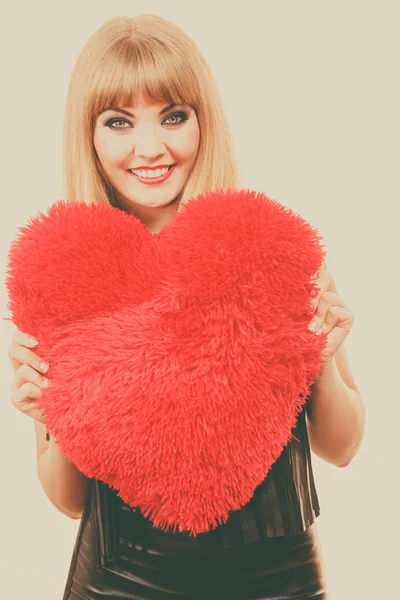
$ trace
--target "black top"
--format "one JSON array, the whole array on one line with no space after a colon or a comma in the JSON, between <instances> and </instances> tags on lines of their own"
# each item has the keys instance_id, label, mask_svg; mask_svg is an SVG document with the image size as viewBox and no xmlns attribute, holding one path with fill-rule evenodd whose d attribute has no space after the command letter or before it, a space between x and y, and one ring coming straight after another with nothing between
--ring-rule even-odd
<instances>
[{"instance_id":1,"label":"black top","mask_svg":"<svg viewBox=\"0 0 400 600\"><path fill-rule=\"evenodd\" d=\"M118 496L117 492L101 481L93 478L90 501L93 518L93 549L97 565L105 566L108 560L129 547L133 547L146 549L146 543L152 548L163 548L174 551L193 549L215 549L228 548L268 538L283 536L291 536L306 530L321 513L314 480L306 419L307 401L298 417L296 426L292 431L294 437L287 444L279 457L272 466L263 482L258 486L249 502L239 510L231 512L227 522L210 531L192 536L187 532L181 532L154 526L150 520L141 513L140 508L130 507Z\"/></svg>"}]
</instances>

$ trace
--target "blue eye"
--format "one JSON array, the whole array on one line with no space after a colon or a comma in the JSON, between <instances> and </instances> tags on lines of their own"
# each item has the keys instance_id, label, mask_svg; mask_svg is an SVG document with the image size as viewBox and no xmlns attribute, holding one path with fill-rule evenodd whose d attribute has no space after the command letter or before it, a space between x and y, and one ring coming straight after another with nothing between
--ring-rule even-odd
<instances>
[{"instance_id":1,"label":"blue eye","mask_svg":"<svg viewBox=\"0 0 400 600\"><path fill-rule=\"evenodd\" d=\"M168 124L174 126L183 124L184 122L188 120L189 116L186 112L181 112L179 113L175 113L171 115L162 122L167 124L170 119L179 119L179 120ZM122 127L112 126L116 123L124 123L128 126L131 126L130 122L123 118L113 118L106 122L105 126L113 130L118 130L118 131L127 129L129 127Z\"/></svg>"}]
</instances>

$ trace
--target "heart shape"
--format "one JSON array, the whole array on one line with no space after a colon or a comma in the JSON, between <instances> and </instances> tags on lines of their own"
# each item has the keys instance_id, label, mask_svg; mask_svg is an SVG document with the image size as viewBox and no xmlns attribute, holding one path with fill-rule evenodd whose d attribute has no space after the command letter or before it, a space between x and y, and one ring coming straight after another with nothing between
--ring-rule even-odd
<instances>
[{"instance_id":1,"label":"heart shape","mask_svg":"<svg viewBox=\"0 0 400 600\"><path fill-rule=\"evenodd\" d=\"M311 299L318 290L311 276L321 267L324 257L319 232L291 210L257 191L232 189L211 191L193 198L159 234L154 235L135 217L108 205L58 201L25 225L10 246L7 285L10 300L8 305L17 328L36 336L40 344L34 350L51 364L47 376L53 385L43 390L38 405L47 416L47 425L63 452L86 476L100 479L115 489L126 504L140 507L156 526L178 528L195 536L228 521L229 511L239 510L248 501L290 439L291 431L320 369L325 341L307 330L312 311Z\"/></svg>"}]
</instances>

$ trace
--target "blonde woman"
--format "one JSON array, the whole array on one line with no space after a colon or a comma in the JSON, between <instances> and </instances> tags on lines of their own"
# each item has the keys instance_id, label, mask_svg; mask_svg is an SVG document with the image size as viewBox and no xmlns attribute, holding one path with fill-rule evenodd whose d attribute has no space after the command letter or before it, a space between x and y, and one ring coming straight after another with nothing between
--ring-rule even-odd
<instances>
[{"instance_id":1,"label":"blonde woman","mask_svg":"<svg viewBox=\"0 0 400 600\"><path fill-rule=\"evenodd\" d=\"M62 513L81 521L64 592L63 600L191 598L327 599L324 566L315 523L319 508L312 467L305 409L299 416L294 436L246 506L230 514L229 521L213 530L193 537L183 532L165 531L155 526L137 509L127 506L106 483L86 477L69 461L46 431L46 417L40 413L35 402L47 384L46 369L25 332L16 331L9 353L15 373L12 401L17 408L35 419L38 475L47 497ZM91 36L80 55L72 75L66 105L64 139L64 166L66 199L111 205L140 219L152 233L158 233L176 214L189 198L216 188L240 188L240 184L229 130L215 81L198 47L180 28L158 16L145 14L133 18L117 17L110 20ZM314 448L324 459L339 466L349 463L362 438L361 419L362 403L350 409L349 392L358 393L340 342L336 354L338 371L328 373L330 392L311 419ZM333 444L335 426L341 430L340 446ZM321 424L327 421L328 410L331 430ZM325 326L320 314L317 329ZM337 405L335 417L332 394Z\"/></svg>"}]
</instances>

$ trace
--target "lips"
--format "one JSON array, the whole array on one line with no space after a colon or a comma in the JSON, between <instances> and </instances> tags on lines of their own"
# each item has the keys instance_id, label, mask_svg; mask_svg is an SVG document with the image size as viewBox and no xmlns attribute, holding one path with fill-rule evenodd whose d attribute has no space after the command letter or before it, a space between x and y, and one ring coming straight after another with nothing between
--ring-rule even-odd
<instances>
[{"instance_id":1,"label":"lips","mask_svg":"<svg viewBox=\"0 0 400 600\"><path fill-rule=\"evenodd\" d=\"M153 171L159 169L171 168L175 163L172 164L168 165L169 164L160 165L153 167L147 166L143 166L133 167L128 170L148 170Z\"/></svg>"},{"instance_id":2,"label":"lips","mask_svg":"<svg viewBox=\"0 0 400 600\"><path fill-rule=\"evenodd\" d=\"M167 172L163 175L158 177L153 178L141 177L135 174L130 170L128 170L128 173L139 181L146 184L155 184L160 183L164 181L169 178L173 171L176 166L176 163L169 167Z\"/></svg>"}]
</instances>

